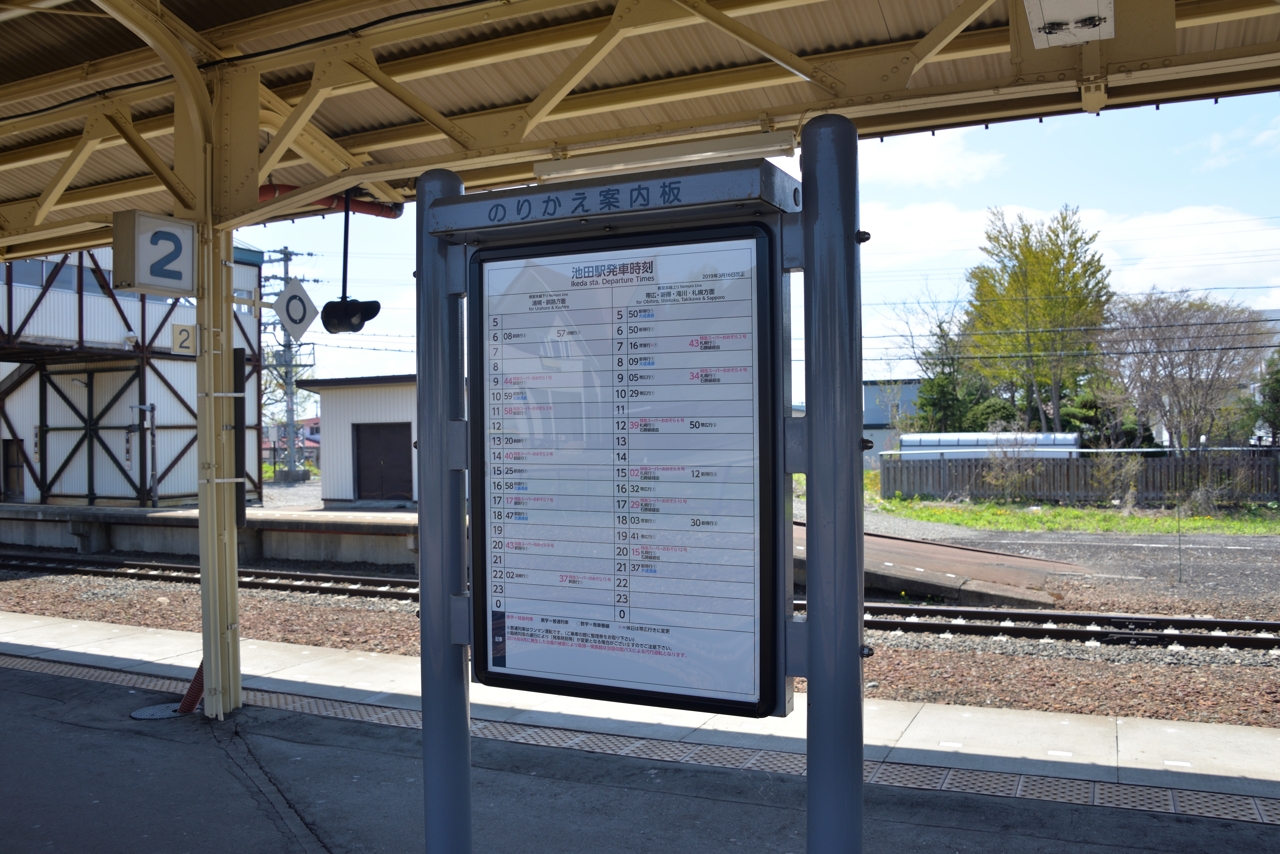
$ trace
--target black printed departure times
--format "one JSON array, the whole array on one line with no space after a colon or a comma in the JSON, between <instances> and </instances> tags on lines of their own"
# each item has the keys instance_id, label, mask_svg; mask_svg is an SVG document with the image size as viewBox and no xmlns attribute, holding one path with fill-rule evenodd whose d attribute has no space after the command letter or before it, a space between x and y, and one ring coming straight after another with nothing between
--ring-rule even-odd
<instances>
[{"instance_id":1,"label":"black printed departure times","mask_svg":"<svg viewBox=\"0 0 1280 854\"><path fill-rule=\"evenodd\" d=\"M750 702L759 699L761 603L760 581L760 460L756 240L744 239L483 263L482 275L484 372L486 483L472 494L484 501L488 667L493 672Z\"/></svg>"}]
</instances>

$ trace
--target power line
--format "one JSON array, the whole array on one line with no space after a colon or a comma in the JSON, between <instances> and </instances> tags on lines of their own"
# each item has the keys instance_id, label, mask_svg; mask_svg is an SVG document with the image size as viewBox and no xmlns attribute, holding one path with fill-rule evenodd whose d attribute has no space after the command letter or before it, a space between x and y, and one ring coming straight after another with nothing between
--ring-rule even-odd
<instances>
[{"instance_id":1,"label":"power line","mask_svg":"<svg viewBox=\"0 0 1280 854\"><path fill-rule=\"evenodd\" d=\"M963 361L980 360L1042 358L1048 356L1067 357L1080 356L1148 357L1174 354L1208 352L1223 352L1253 350L1276 350L1275 345L1240 345L1228 347L1179 348L1162 350L1134 350L1118 352L1097 351L1055 352L1046 351L1032 354L1023 353L1015 354L957 356L952 358ZM917 361L913 358L904 356L899 358L885 357L864 358L863 361L887 362ZM793 362L805 360L792 358Z\"/></svg>"},{"instance_id":2,"label":"power line","mask_svg":"<svg viewBox=\"0 0 1280 854\"><path fill-rule=\"evenodd\" d=\"M1062 332L1093 331L1107 331L1119 328L1112 326L1084 326L1080 327L1055 327L1010 331L995 330L971 332L961 331L956 333L957 338L982 335L1029 334L1042 334ZM1124 329L1139 330L1194 327L1199 328L1207 326L1230 325L1249 323L1264 323L1269 321L1253 317L1245 319L1161 324L1147 324L1123 327ZM901 338L906 334L897 334L893 335L862 335L863 340L878 339ZM1243 334L1264 334L1256 332ZM1273 330L1270 334L1276 334ZM792 340L804 340L801 338Z\"/></svg>"},{"instance_id":3,"label":"power line","mask_svg":"<svg viewBox=\"0 0 1280 854\"><path fill-rule=\"evenodd\" d=\"M1268 285L1246 286L1210 286L1177 290L1166 290L1152 289L1130 294L1125 293L1115 294L1116 297L1157 295L1166 296L1183 296L1202 291L1280 290L1280 285ZM971 297L957 297L926 300L915 300L889 301L877 303L862 303L862 308L952 304L971 301ZM1025 302L1070 299L1078 299L1078 296L1058 295L1048 296L1004 297L986 297L983 302L1008 301Z\"/></svg>"}]
</instances>

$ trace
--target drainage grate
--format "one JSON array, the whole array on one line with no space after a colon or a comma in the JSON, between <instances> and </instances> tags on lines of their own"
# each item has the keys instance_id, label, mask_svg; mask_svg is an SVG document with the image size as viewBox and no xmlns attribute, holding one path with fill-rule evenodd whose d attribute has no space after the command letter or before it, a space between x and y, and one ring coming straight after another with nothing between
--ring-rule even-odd
<instances>
[{"instance_id":1,"label":"drainage grate","mask_svg":"<svg viewBox=\"0 0 1280 854\"><path fill-rule=\"evenodd\" d=\"M1178 813L1241 821L1258 822L1262 820L1252 797L1215 793L1187 791L1178 790L1175 795Z\"/></svg>"},{"instance_id":2,"label":"drainage grate","mask_svg":"<svg viewBox=\"0 0 1280 854\"><path fill-rule=\"evenodd\" d=\"M137 673L33 658L0 654L0 667L15 669L49 675L90 680L160 692L183 694L190 680L180 680Z\"/></svg>"},{"instance_id":3,"label":"drainage grate","mask_svg":"<svg viewBox=\"0 0 1280 854\"><path fill-rule=\"evenodd\" d=\"M1262 821L1275 824L1280 824L1280 800L1276 800L1263 798L1255 798L1255 803L1261 816Z\"/></svg>"},{"instance_id":4,"label":"drainage grate","mask_svg":"<svg viewBox=\"0 0 1280 854\"><path fill-rule=\"evenodd\" d=\"M740 769L744 767L762 751L758 749L746 749L721 746L703 745L698 747L680 761L688 763Z\"/></svg>"},{"instance_id":5,"label":"drainage grate","mask_svg":"<svg viewBox=\"0 0 1280 854\"><path fill-rule=\"evenodd\" d=\"M864 781L879 785L965 792L1209 817L1230 820L1280 824L1280 800L1224 794L1054 778L895 763L863 762ZM484 720L472 720L470 732L477 737L672 762L754 770L802 776L808 772L805 754L656 740ZM306 714L421 729L423 719L418 711L259 690L244 691L245 704ZM63 677L76 678L171 694L182 694L189 684L183 680L5 654L0 654L0 667Z\"/></svg>"},{"instance_id":6,"label":"drainage grate","mask_svg":"<svg viewBox=\"0 0 1280 854\"><path fill-rule=\"evenodd\" d=\"M471 734L485 738L504 740L512 740L524 734L528 727L504 722L483 721L473 720L471 727Z\"/></svg>"},{"instance_id":7,"label":"drainage grate","mask_svg":"<svg viewBox=\"0 0 1280 854\"><path fill-rule=\"evenodd\" d=\"M697 745L675 742L666 742L646 739L626 749L622 755L656 760L677 762L681 761L691 753Z\"/></svg>"},{"instance_id":8,"label":"drainage grate","mask_svg":"<svg viewBox=\"0 0 1280 854\"><path fill-rule=\"evenodd\" d=\"M570 743L565 746L584 751L619 755L633 745L638 743L642 740L632 737L593 733Z\"/></svg>"},{"instance_id":9,"label":"drainage grate","mask_svg":"<svg viewBox=\"0 0 1280 854\"><path fill-rule=\"evenodd\" d=\"M1095 805L1136 810L1166 812L1174 812L1174 807L1171 790L1163 788L1099 782L1097 786Z\"/></svg>"},{"instance_id":10,"label":"drainage grate","mask_svg":"<svg viewBox=\"0 0 1280 854\"><path fill-rule=\"evenodd\" d=\"M562 747L573 741L580 739L586 734L582 732L544 727L528 727L525 732L517 736L507 739L508 741L552 747Z\"/></svg>"},{"instance_id":11,"label":"drainage grate","mask_svg":"<svg viewBox=\"0 0 1280 854\"><path fill-rule=\"evenodd\" d=\"M1087 805L1093 803L1093 784L1089 781L1033 776L1023 776L1017 791L1017 797Z\"/></svg>"},{"instance_id":12,"label":"drainage grate","mask_svg":"<svg viewBox=\"0 0 1280 854\"><path fill-rule=\"evenodd\" d=\"M776 751L762 750L744 767L750 769L791 775L802 776L807 773L807 755Z\"/></svg>"},{"instance_id":13,"label":"drainage grate","mask_svg":"<svg viewBox=\"0 0 1280 854\"><path fill-rule=\"evenodd\" d=\"M876 784L924 789L939 789L949 769L929 766L923 766L889 763L884 763L871 781Z\"/></svg>"},{"instance_id":14,"label":"drainage grate","mask_svg":"<svg viewBox=\"0 0 1280 854\"><path fill-rule=\"evenodd\" d=\"M942 786L944 790L972 793L1005 797L1014 797L1018 789L1019 775L1014 774L957 769L953 769Z\"/></svg>"}]
</instances>

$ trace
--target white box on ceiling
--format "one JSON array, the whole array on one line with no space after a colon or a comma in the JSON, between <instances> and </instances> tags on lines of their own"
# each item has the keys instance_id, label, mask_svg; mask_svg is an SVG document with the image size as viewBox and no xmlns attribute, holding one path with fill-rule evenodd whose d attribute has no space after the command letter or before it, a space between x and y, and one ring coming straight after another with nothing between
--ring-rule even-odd
<instances>
[{"instance_id":1,"label":"white box on ceiling","mask_svg":"<svg viewBox=\"0 0 1280 854\"><path fill-rule=\"evenodd\" d=\"M1114 0L1024 0L1034 46L1038 49L1087 43L1091 41L1115 38Z\"/></svg>"}]
</instances>

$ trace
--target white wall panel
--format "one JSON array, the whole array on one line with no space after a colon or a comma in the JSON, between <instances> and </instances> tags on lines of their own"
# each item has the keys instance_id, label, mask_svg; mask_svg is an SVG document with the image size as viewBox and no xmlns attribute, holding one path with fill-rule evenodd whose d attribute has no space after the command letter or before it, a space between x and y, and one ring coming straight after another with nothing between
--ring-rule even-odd
<instances>
[{"instance_id":1,"label":"white wall panel","mask_svg":"<svg viewBox=\"0 0 1280 854\"><path fill-rule=\"evenodd\" d=\"M138 412L129 407L138 403L139 389L129 384L135 347L124 338L133 333L143 342L155 341L145 386L147 401L156 404L156 423L163 429L157 431L156 472L163 472L195 435L195 419L182 400L195 409L196 366L192 359L170 359L163 355L172 344L171 325L196 323L195 306L119 296L119 311L109 296L87 292L82 298L73 291L50 289L24 329L19 343L30 343L34 353L40 345L75 346L83 323L85 345L97 350L120 348L125 371L106 371L118 363L59 364L48 377L82 415L88 414L89 382L103 442L112 450L125 472L121 472L101 444L92 453L94 493L101 498L133 498L137 493L133 482L147 483L151 469L150 460L144 471L141 456L150 453L150 433L134 433L126 456L127 427L138 422ZM40 375L33 375L12 392L2 405L38 473L42 465L49 476L61 466L84 433L82 420L53 388L47 391L45 424L53 428L74 428L49 432L43 448L37 448L40 419ZM197 490L197 457L193 446L159 485L159 497L192 496ZM76 452L51 491L55 495L87 498L89 454L85 442ZM246 459L251 468L258 462L260 380L255 374L246 378ZM236 307L235 344L257 355L260 321L248 307ZM41 294L41 288L24 285L12 287L14 326L20 325ZM233 273L235 290L258 294L260 271L254 266L236 265ZM24 499L30 503L41 500L37 478L28 471ZM104 270L110 270L111 252L94 251ZM0 363L0 380L17 367L12 363ZM92 271L85 270L86 292L91 287ZM104 413L102 408L123 388L121 395ZM10 439L9 430L0 423L0 436ZM83 298L84 316L78 310Z\"/></svg>"},{"instance_id":2,"label":"white wall panel","mask_svg":"<svg viewBox=\"0 0 1280 854\"><path fill-rule=\"evenodd\" d=\"M322 458L322 498L328 500L353 500L355 496L354 473L354 424L410 422L412 439L417 441L416 408L416 386L411 384L382 386L361 386L345 388L325 389L321 390ZM417 478L413 477L414 499L417 499ZM416 472L417 452L412 457Z\"/></svg>"},{"instance_id":3,"label":"white wall panel","mask_svg":"<svg viewBox=\"0 0 1280 854\"><path fill-rule=\"evenodd\" d=\"M176 391L185 392L184 396L191 409L196 409L196 367L193 361L155 359L151 363L147 381L147 393L149 400L156 404L156 424L164 426L190 425L194 427L195 420L187 409L156 374L161 374Z\"/></svg>"},{"instance_id":4,"label":"white wall panel","mask_svg":"<svg viewBox=\"0 0 1280 854\"><path fill-rule=\"evenodd\" d=\"M197 451L193 445L179 463L159 485L157 492L160 497L197 493ZM194 434L194 430L158 430L157 435L157 475L162 474L165 470L186 445Z\"/></svg>"},{"instance_id":5,"label":"white wall panel","mask_svg":"<svg viewBox=\"0 0 1280 854\"><path fill-rule=\"evenodd\" d=\"M82 444L75 452L59 478L51 484L50 493L56 495L82 496L87 494L87 479L85 449ZM47 433L46 450L48 476L51 480L78 442L84 432L62 431L51 432Z\"/></svg>"}]
</instances>

